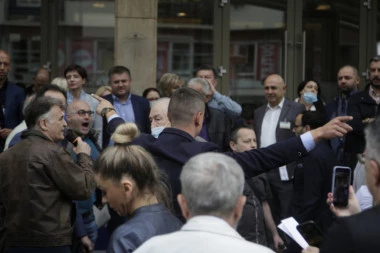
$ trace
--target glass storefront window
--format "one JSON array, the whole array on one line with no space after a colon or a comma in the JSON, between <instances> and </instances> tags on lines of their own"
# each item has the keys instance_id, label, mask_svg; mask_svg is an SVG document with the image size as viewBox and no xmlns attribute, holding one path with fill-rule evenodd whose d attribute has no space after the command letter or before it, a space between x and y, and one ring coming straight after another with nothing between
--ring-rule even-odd
<instances>
[{"instance_id":1,"label":"glass storefront window","mask_svg":"<svg viewBox=\"0 0 380 253\"><path fill-rule=\"evenodd\" d=\"M108 69L114 65L114 31L115 17L114 13L115 1L78 1L60 0L60 4L63 8L60 14L58 52L58 62L59 74L63 75L64 68L73 63L80 65L86 69L89 77L89 85L85 88L88 93L96 90L100 86L108 83L108 79L107 75Z\"/></svg>"},{"instance_id":2,"label":"glass storefront window","mask_svg":"<svg viewBox=\"0 0 380 253\"><path fill-rule=\"evenodd\" d=\"M12 66L11 71L7 77L11 80L26 85L30 84L35 73L38 69L40 65L40 43L41 39L40 32L40 7L41 1L19 1L5 0L0 2L0 48L8 52L11 57L11 62Z\"/></svg>"},{"instance_id":3,"label":"glass storefront window","mask_svg":"<svg viewBox=\"0 0 380 253\"><path fill-rule=\"evenodd\" d=\"M336 77L338 69L342 66L349 64L358 67L359 59L359 28L360 6L360 1L352 1L348 6L346 2L340 1L332 2L328 3L320 1L313 1L309 0L304 2L303 27L304 25L306 51L305 60L306 64L305 69L305 78L313 78L321 83L322 96L327 102L337 95L337 81Z\"/></svg>"},{"instance_id":4,"label":"glass storefront window","mask_svg":"<svg viewBox=\"0 0 380 253\"><path fill-rule=\"evenodd\" d=\"M265 102L263 84L263 80L268 74L275 73L283 74L283 38L286 25L285 14L286 3L279 7L283 1L273 1L275 8L270 6L268 3L264 6L258 1L241 1L235 4L232 0L231 4L230 19L230 89L232 94L239 103L254 103L255 107Z\"/></svg>"},{"instance_id":5,"label":"glass storefront window","mask_svg":"<svg viewBox=\"0 0 380 253\"><path fill-rule=\"evenodd\" d=\"M213 64L213 16L214 0L184 0L180 1L172 0L158 0L158 8L157 63L157 81L163 74L168 72L178 74L186 81L193 77L193 70L202 64Z\"/></svg>"}]
</instances>

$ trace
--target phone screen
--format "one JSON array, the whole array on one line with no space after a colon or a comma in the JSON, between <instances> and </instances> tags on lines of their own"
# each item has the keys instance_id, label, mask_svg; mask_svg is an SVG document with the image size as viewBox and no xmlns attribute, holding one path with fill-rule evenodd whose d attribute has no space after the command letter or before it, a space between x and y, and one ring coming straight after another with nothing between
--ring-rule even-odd
<instances>
[{"instance_id":1,"label":"phone screen","mask_svg":"<svg viewBox=\"0 0 380 253\"><path fill-rule=\"evenodd\" d=\"M348 205L348 201L349 187L351 179L351 169L348 167L334 167L333 184L333 202L334 206L340 207L344 207Z\"/></svg>"},{"instance_id":2,"label":"phone screen","mask_svg":"<svg viewBox=\"0 0 380 253\"><path fill-rule=\"evenodd\" d=\"M321 231L315 223L311 221L300 224L300 225L297 226L297 229L307 242L310 245L315 247L319 247L321 244L323 239L323 235Z\"/></svg>"}]
</instances>

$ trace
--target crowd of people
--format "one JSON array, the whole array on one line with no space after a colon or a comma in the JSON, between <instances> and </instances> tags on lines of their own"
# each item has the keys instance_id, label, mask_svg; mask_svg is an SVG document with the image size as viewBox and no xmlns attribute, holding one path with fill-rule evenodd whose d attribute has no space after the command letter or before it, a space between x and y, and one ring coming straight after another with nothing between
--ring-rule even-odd
<instances>
[{"instance_id":1,"label":"crowd of people","mask_svg":"<svg viewBox=\"0 0 380 253\"><path fill-rule=\"evenodd\" d=\"M369 83L360 92L358 70L350 65L342 66L337 73L338 96L331 101L323 101L319 82L309 78L298 85L298 97L294 102L286 98L286 83L279 74L271 74L263 80L266 103L257 109L244 108L229 97L217 92L218 76L213 66L203 65L194 71L194 77L186 82L174 73L166 73L140 96L131 92L132 76L130 69L120 65L111 67L108 73L109 85L100 87L95 94L87 94L85 86L88 82L87 71L82 67L73 63L64 70L64 76L52 79L48 70L40 68L35 76L31 88L26 90L7 79L11 68L11 57L6 51L0 50L0 147L3 151L0 155L0 252L92 252L102 241L107 243L107 252L231 252L364 252L375 252L378 245L375 236L379 219L376 204L379 197L380 165L380 136L377 131L380 121L377 117L380 100L380 57L373 57L369 63ZM352 170L363 165L358 155L365 155L365 169L354 176L368 179L359 185L374 201L374 206L362 212L359 199L354 195L358 189L350 188L348 206L344 208L333 207L331 189L333 167L337 165L349 166ZM301 223L313 220L325 235L321 248L309 247L305 250L276 228L281 220L291 216Z\"/></svg>"}]
</instances>

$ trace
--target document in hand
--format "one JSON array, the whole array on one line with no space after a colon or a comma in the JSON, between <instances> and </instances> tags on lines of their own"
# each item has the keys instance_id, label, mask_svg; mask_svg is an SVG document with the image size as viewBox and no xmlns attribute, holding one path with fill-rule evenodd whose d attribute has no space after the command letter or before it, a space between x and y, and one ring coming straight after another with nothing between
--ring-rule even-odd
<instances>
[{"instance_id":1,"label":"document in hand","mask_svg":"<svg viewBox=\"0 0 380 253\"><path fill-rule=\"evenodd\" d=\"M296 227L297 227L298 223L293 217L291 217L281 220L281 222L278 226L278 228L279 228L283 231L296 242L304 249L306 249L309 245L299 232Z\"/></svg>"}]
</instances>

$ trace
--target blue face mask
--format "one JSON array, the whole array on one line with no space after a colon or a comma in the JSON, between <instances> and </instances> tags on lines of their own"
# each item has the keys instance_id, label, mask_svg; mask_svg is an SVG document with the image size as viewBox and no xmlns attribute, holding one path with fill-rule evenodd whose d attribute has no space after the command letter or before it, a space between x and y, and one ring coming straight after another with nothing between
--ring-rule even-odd
<instances>
[{"instance_id":1,"label":"blue face mask","mask_svg":"<svg viewBox=\"0 0 380 253\"><path fill-rule=\"evenodd\" d=\"M160 127L151 128L151 135L155 137L155 138L159 138L158 137L165 128L165 127L162 126Z\"/></svg>"},{"instance_id":2,"label":"blue face mask","mask_svg":"<svg viewBox=\"0 0 380 253\"><path fill-rule=\"evenodd\" d=\"M313 104L313 103L318 101L317 95L315 93L309 92L305 92L302 96L303 100L308 104Z\"/></svg>"}]
</instances>

